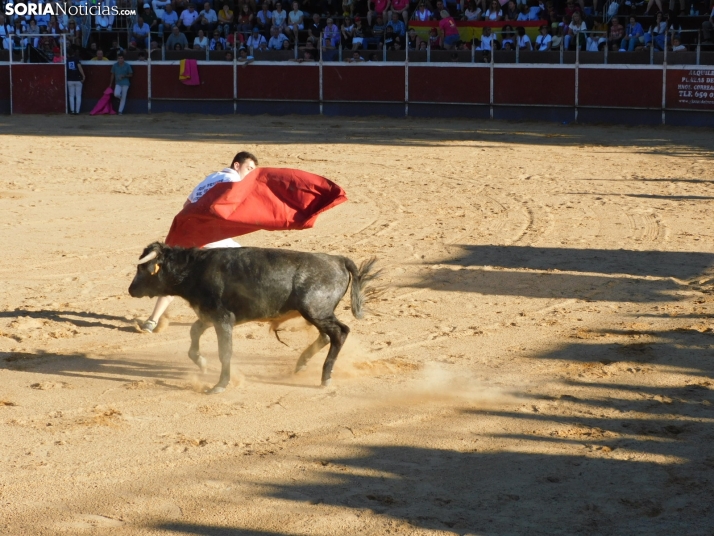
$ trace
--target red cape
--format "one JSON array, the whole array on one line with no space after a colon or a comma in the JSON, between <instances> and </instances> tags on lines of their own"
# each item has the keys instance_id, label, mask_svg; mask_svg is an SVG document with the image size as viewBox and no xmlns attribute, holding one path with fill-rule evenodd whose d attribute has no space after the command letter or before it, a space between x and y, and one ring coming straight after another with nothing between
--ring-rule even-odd
<instances>
[{"instance_id":1,"label":"red cape","mask_svg":"<svg viewBox=\"0 0 714 536\"><path fill-rule=\"evenodd\" d=\"M217 184L196 202L188 205L175 217L166 240L167 245L187 247L201 247L208 243L249 233L259 230L283 230L312 228L319 214L347 200L346 194L342 188L326 178L300 170L277 168L257 168L239 182Z\"/></svg>"}]
</instances>

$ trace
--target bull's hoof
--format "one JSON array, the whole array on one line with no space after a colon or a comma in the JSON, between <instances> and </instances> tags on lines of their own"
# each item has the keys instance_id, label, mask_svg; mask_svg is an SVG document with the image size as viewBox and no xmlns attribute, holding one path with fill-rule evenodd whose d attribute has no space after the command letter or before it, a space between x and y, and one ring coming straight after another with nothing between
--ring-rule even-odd
<instances>
[{"instance_id":1,"label":"bull's hoof","mask_svg":"<svg viewBox=\"0 0 714 536\"><path fill-rule=\"evenodd\" d=\"M327 380L322 380L321 385L323 387L329 387L331 383L331 379L325 379Z\"/></svg>"},{"instance_id":2,"label":"bull's hoof","mask_svg":"<svg viewBox=\"0 0 714 536\"><path fill-rule=\"evenodd\" d=\"M212 388L205 391L205 394L218 394L223 392L227 389L226 388L222 386L217 385Z\"/></svg>"},{"instance_id":3,"label":"bull's hoof","mask_svg":"<svg viewBox=\"0 0 714 536\"><path fill-rule=\"evenodd\" d=\"M297 365L294 372L295 374L305 371L307 367L307 365Z\"/></svg>"}]
</instances>

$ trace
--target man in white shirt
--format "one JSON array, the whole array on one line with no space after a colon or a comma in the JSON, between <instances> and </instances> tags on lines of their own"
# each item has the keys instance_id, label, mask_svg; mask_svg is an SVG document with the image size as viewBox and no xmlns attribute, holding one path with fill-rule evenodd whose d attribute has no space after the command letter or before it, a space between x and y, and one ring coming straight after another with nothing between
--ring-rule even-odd
<instances>
[{"instance_id":1,"label":"man in white shirt","mask_svg":"<svg viewBox=\"0 0 714 536\"><path fill-rule=\"evenodd\" d=\"M204 5L204 9L199 13L198 23L198 27L209 33L216 27L218 22L218 18L216 13L211 7L210 3L206 2Z\"/></svg>"},{"instance_id":2,"label":"man in white shirt","mask_svg":"<svg viewBox=\"0 0 714 536\"><path fill-rule=\"evenodd\" d=\"M159 33L164 36L174 25L178 25L178 17L177 12L173 11L173 7L169 2L165 7L165 9L162 16L160 17L161 21L159 25Z\"/></svg>"},{"instance_id":3,"label":"man in white shirt","mask_svg":"<svg viewBox=\"0 0 714 536\"><path fill-rule=\"evenodd\" d=\"M133 26L132 31L132 41L137 48L148 48L148 39L150 32L150 28L148 24L146 24L141 16L139 16L136 22Z\"/></svg>"},{"instance_id":4,"label":"man in white shirt","mask_svg":"<svg viewBox=\"0 0 714 536\"><path fill-rule=\"evenodd\" d=\"M288 38L283 33L279 32L278 27L273 27L271 30L271 37L268 43L268 50L283 50L283 41L288 41Z\"/></svg>"},{"instance_id":5,"label":"man in white shirt","mask_svg":"<svg viewBox=\"0 0 714 536\"><path fill-rule=\"evenodd\" d=\"M195 6L191 3L181 14L179 18L179 29L186 32L190 32L199 15L198 14L195 9Z\"/></svg>"},{"instance_id":6,"label":"man in white shirt","mask_svg":"<svg viewBox=\"0 0 714 536\"><path fill-rule=\"evenodd\" d=\"M239 182L258 166L258 158L246 151L242 151L236 154L230 167L209 175L200 183L194 189L189 195L184 206L198 201L216 184L228 182ZM144 322L139 325L139 331L151 334L157 328L160 318L173 300L173 296L161 296L157 301L151 316ZM207 248L241 247L234 239L229 238L206 244L202 247Z\"/></svg>"}]
</instances>

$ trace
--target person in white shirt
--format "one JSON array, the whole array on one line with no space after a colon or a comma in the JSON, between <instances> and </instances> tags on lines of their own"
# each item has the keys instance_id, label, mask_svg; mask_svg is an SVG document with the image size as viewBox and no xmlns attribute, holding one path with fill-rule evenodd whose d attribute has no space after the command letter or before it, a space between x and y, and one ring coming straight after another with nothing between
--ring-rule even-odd
<instances>
[{"instance_id":1,"label":"person in white shirt","mask_svg":"<svg viewBox=\"0 0 714 536\"><path fill-rule=\"evenodd\" d=\"M206 2L204 5L204 9L200 12L197 21L197 26L205 31L211 33L218 23L218 19L217 14L211 7L210 3Z\"/></svg>"},{"instance_id":2,"label":"person in white shirt","mask_svg":"<svg viewBox=\"0 0 714 536\"><path fill-rule=\"evenodd\" d=\"M156 16L157 20L162 20L165 11L165 7L172 4L170 0L152 0L151 4L154 12Z\"/></svg>"},{"instance_id":3,"label":"person in white shirt","mask_svg":"<svg viewBox=\"0 0 714 536\"><path fill-rule=\"evenodd\" d=\"M188 8L183 10L179 18L179 29L187 32L191 31L194 24L198 18L198 12L196 12L195 7L192 2L188 6Z\"/></svg>"},{"instance_id":4,"label":"person in white shirt","mask_svg":"<svg viewBox=\"0 0 714 536\"><path fill-rule=\"evenodd\" d=\"M193 45L194 50L206 50L209 45L209 41L205 34L203 30L199 30L197 36L194 40Z\"/></svg>"},{"instance_id":5,"label":"person in white shirt","mask_svg":"<svg viewBox=\"0 0 714 536\"><path fill-rule=\"evenodd\" d=\"M580 14L580 12L576 11L572 15L572 20L568 27L564 43L566 49L569 49L574 37L576 40L576 46L580 46L583 50L587 42L587 27Z\"/></svg>"},{"instance_id":6,"label":"person in white shirt","mask_svg":"<svg viewBox=\"0 0 714 536\"><path fill-rule=\"evenodd\" d=\"M261 31L266 31L271 28L272 22L272 13L269 9L269 4L265 2L262 6L261 11L258 12L256 16L258 26L260 27Z\"/></svg>"},{"instance_id":7,"label":"person in white shirt","mask_svg":"<svg viewBox=\"0 0 714 536\"><path fill-rule=\"evenodd\" d=\"M267 46L267 42L264 36L259 33L259 27L254 27L251 36L247 40L246 45L250 51L250 49L254 49L252 50L259 49L263 45Z\"/></svg>"},{"instance_id":8,"label":"person in white shirt","mask_svg":"<svg viewBox=\"0 0 714 536\"><path fill-rule=\"evenodd\" d=\"M298 32L304 29L304 14L299 8L299 4L296 0L292 5L293 9L288 15L288 24L287 29L294 33L295 41L298 42Z\"/></svg>"},{"instance_id":9,"label":"person in white shirt","mask_svg":"<svg viewBox=\"0 0 714 536\"><path fill-rule=\"evenodd\" d=\"M484 20L489 21L498 21L502 20L502 11L499 4L498 0L493 0L490 5L489 9L485 12L484 16Z\"/></svg>"},{"instance_id":10,"label":"person in white shirt","mask_svg":"<svg viewBox=\"0 0 714 536\"><path fill-rule=\"evenodd\" d=\"M525 32L525 27L519 26L516 31L517 33L517 45L520 50L524 50L531 51L532 49L532 43L529 37Z\"/></svg>"},{"instance_id":11,"label":"person in white shirt","mask_svg":"<svg viewBox=\"0 0 714 536\"><path fill-rule=\"evenodd\" d=\"M548 30L548 26L543 24L540 28L540 33L536 39L536 47L535 47L537 51L549 51L551 48L552 38Z\"/></svg>"},{"instance_id":12,"label":"person in white shirt","mask_svg":"<svg viewBox=\"0 0 714 536\"><path fill-rule=\"evenodd\" d=\"M194 189L189 195L184 205L195 203L209 191L216 184L228 182L239 182L258 166L258 159L249 152L241 151L234 158L231 166L220 171L209 175L200 183ZM173 296L161 296L157 301L150 317L138 326L139 332L152 333L157 327L160 319L173 299ZM234 239L229 238L215 242L204 244L205 248L241 247Z\"/></svg>"},{"instance_id":13,"label":"person in white shirt","mask_svg":"<svg viewBox=\"0 0 714 536\"><path fill-rule=\"evenodd\" d=\"M284 31L287 18L287 12L282 9L282 5L280 2L276 2L275 9L272 13L272 24L278 27L279 31Z\"/></svg>"}]
</instances>

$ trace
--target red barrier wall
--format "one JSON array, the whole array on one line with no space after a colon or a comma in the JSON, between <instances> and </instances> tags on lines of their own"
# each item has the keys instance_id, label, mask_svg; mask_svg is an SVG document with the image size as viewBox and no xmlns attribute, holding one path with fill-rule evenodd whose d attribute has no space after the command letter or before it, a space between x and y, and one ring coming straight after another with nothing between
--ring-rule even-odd
<instances>
[{"instance_id":1,"label":"red barrier wall","mask_svg":"<svg viewBox=\"0 0 714 536\"><path fill-rule=\"evenodd\" d=\"M233 66L221 65L212 65L200 64L198 69L200 84L195 86L189 86L182 83L179 79L179 64L171 65L152 65L152 98L163 99L189 99L193 100L208 99L233 99Z\"/></svg>"},{"instance_id":2,"label":"red barrier wall","mask_svg":"<svg viewBox=\"0 0 714 536\"><path fill-rule=\"evenodd\" d=\"M580 68L579 73L579 105L586 106L599 106L615 108L624 107L634 107L661 108L662 102L662 71L658 69L610 69L594 68L588 69Z\"/></svg>"},{"instance_id":3,"label":"red barrier wall","mask_svg":"<svg viewBox=\"0 0 714 536\"><path fill-rule=\"evenodd\" d=\"M575 102L575 79L574 70L570 69L511 68L494 69L494 104L542 105L564 105L573 106Z\"/></svg>"},{"instance_id":4,"label":"red barrier wall","mask_svg":"<svg viewBox=\"0 0 714 536\"><path fill-rule=\"evenodd\" d=\"M272 100L319 101L319 66L289 66L285 67L270 65L251 65L237 68L238 92L238 99Z\"/></svg>"},{"instance_id":5,"label":"red barrier wall","mask_svg":"<svg viewBox=\"0 0 714 536\"><path fill-rule=\"evenodd\" d=\"M666 81L666 107L676 109L709 110L714 110L714 68L708 69L678 70L667 70Z\"/></svg>"},{"instance_id":6,"label":"red barrier wall","mask_svg":"<svg viewBox=\"0 0 714 536\"><path fill-rule=\"evenodd\" d=\"M100 99L104 91L109 85L111 68L112 64L107 62L107 65L87 65L83 64L82 67L85 73L86 77L82 90L82 94L83 98L92 99Z\"/></svg>"},{"instance_id":7,"label":"red barrier wall","mask_svg":"<svg viewBox=\"0 0 714 536\"><path fill-rule=\"evenodd\" d=\"M12 66L13 102L13 113L28 114L66 113L66 93L64 69L64 64L17 64Z\"/></svg>"},{"instance_id":8,"label":"red barrier wall","mask_svg":"<svg viewBox=\"0 0 714 536\"><path fill-rule=\"evenodd\" d=\"M0 66L0 101L10 99L10 79L9 81L10 74L9 69L9 65Z\"/></svg>"},{"instance_id":9,"label":"red barrier wall","mask_svg":"<svg viewBox=\"0 0 714 536\"><path fill-rule=\"evenodd\" d=\"M409 66L409 102L467 103L482 104L488 104L490 100L490 68L471 68L445 67L441 68L417 67Z\"/></svg>"},{"instance_id":10,"label":"red barrier wall","mask_svg":"<svg viewBox=\"0 0 714 536\"><path fill-rule=\"evenodd\" d=\"M403 103L405 94L405 71L404 66L371 66L367 64L358 64L347 66L323 66L323 100L328 101L356 101L367 102L382 101Z\"/></svg>"}]
</instances>

